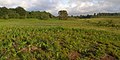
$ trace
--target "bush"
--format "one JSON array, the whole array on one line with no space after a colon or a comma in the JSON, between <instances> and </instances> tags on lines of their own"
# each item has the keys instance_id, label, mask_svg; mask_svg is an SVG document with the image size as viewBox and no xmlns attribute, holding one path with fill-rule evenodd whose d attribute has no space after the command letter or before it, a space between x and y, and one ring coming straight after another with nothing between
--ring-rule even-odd
<instances>
[{"instance_id":1,"label":"bush","mask_svg":"<svg viewBox=\"0 0 120 60\"><path fill-rule=\"evenodd\" d=\"M41 12L39 15L38 19L43 20L48 20L50 18L49 14L45 12Z\"/></svg>"}]
</instances>

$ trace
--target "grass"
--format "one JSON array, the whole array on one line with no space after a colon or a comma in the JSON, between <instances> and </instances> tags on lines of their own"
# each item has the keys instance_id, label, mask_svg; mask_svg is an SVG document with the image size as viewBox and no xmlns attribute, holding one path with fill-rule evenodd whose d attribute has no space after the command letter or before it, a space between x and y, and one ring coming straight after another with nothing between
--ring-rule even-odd
<instances>
[{"instance_id":1,"label":"grass","mask_svg":"<svg viewBox=\"0 0 120 60\"><path fill-rule=\"evenodd\" d=\"M0 59L3 60L9 59L10 60L14 60L12 59L19 60L45 60L71 60L75 59L82 60L89 60L91 59L100 60L100 58L108 58L105 56L109 56L112 58L117 59L119 60L120 58L120 35L120 18L93 18L91 19L86 19L68 20L46 20L28 19L16 19L0 20Z\"/></svg>"},{"instance_id":2,"label":"grass","mask_svg":"<svg viewBox=\"0 0 120 60\"><path fill-rule=\"evenodd\" d=\"M111 32L118 33L120 34L120 19L119 21L120 18L93 18L91 19L84 19L70 20L51 20L53 19L48 20L44 20L30 19L12 19L4 20L0 20L0 26L6 27L7 26L12 27L16 26L17 27L25 27L23 26L27 27L31 26L32 27L37 27L35 28L40 27L44 27L42 28L47 27L57 27L61 26L59 27L72 28L80 28L89 29L102 30ZM117 26L106 26L104 25L109 25L109 23L104 23L109 21L112 21L112 23L110 24L115 25ZM100 25L101 23L101 27Z\"/></svg>"}]
</instances>

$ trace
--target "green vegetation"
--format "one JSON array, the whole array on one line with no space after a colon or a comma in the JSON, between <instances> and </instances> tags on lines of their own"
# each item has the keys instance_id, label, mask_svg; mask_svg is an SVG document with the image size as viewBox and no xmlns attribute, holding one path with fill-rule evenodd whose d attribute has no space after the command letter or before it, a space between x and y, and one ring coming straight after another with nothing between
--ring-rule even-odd
<instances>
[{"instance_id":1,"label":"green vegetation","mask_svg":"<svg viewBox=\"0 0 120 60\"><path fill-rule=\"evenodd\" d=\"M67 20L68 16L68 14L66 10L62 10L58 12L59 16L59 19L62 20Z\"/></svg>"},{"instance_id":2,"label":"green vegetation","mask_svg":"<svg viewBox=\"0 0 120 60\"><path fill-rule=\"evenodd\" d=\"M120 18L93 18L91 19L85 19L67 20L55 20L51 19L47 20L29 19L14 19L0 20L0 60L42 60L72 60L76 59L81 60L89 60L91 59L100 60L100 58L105 58L106 56L110 56L110 57L115 59L120 60Z\"/></svg>"},{"instance_id":3,"label":"green vegetation","mask_svg":"<svg viewBox=\"0 0 120 60\"><path fill-rule=\"evenodd\" d=\"M35 18L36 20L36 18L41 20L46 19L53 18L54 16L48 12L44 11L26 11L24 8L20 7L12 8L0 7L0 19L22 19L31 18Z\"/></svg>"},{"instance_id":4,"label":"green vegetation","mask_svg":"<svg viewBox=\"0 0 120 60\"><path fill-rule=\"evenodd\" d=\"M56 11L56 13L57 11L59 16L55 16L48 12L44 11L26 11L23 7L17 6L19 7L14 8L0 7L0 19L25 19L29 18L43 20L49 20L50 19L57 18L61 20L66 20L70 18L78 19L89 18L102 18L100 17L104 18L102 17L106 18L110 17L108 18L112 17L115 18L116 17L120 18L120 13L95 13L92 15L88 14L86 15L72 16L74 15L68 16L69 15L67 11L65 10Z\"/></svg>"}]
</instances>

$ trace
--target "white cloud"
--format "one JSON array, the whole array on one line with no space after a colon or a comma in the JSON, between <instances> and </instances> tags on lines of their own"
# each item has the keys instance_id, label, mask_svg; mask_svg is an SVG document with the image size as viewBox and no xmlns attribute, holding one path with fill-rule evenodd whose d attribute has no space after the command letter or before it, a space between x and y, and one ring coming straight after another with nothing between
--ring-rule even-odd
<instances>
[{"instance_id":1,"label":"white cloud","mask_svg":"<svg viewBox=\"0 0 120 60\"><path fill-rule=\"evenodd\" d=\"M68 11L70 15L74 15L87 14L97 12L120 12L120 0L0 0L0 6L13 7L19 6L23 7L27 10L45 10L51 12L53 15L54 13L56 16L58 11L63 9Z\"/></svg>"}]
</instances>

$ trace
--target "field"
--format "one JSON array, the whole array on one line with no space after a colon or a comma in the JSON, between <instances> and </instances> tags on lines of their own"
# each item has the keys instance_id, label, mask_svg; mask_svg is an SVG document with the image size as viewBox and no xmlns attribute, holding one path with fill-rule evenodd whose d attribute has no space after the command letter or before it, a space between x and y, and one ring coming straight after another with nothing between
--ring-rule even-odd
<instances>
[{"instance_id":1,"label":"field","mask_svg":"<svg viewBox=\"0 0 120 60\"><path fill-rule=\"evenodd\" d=\"M48 20L28 19L11 19L3 20L5 19L0 19L0 60L42 60L98 60L113 59L120 60L120 18L90 18L92 19L87 19L61 20L56 20L52 19Z\"/></svg>"}]
</instances>

